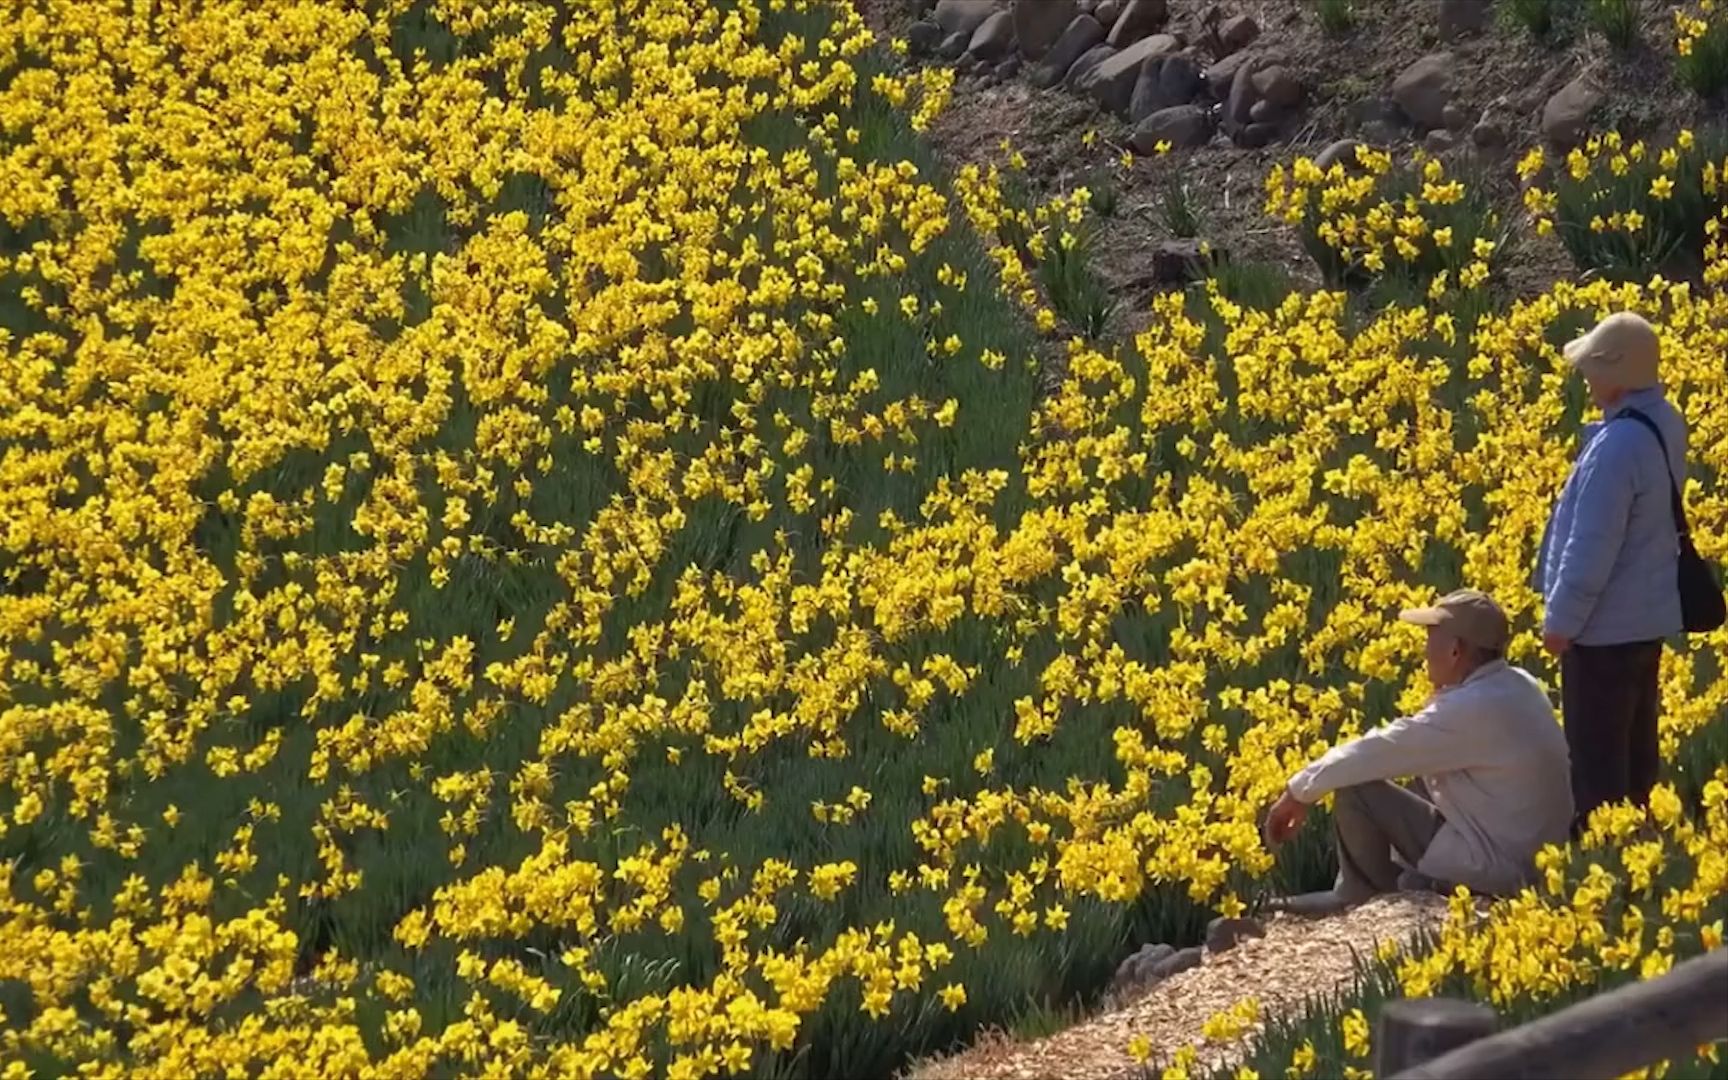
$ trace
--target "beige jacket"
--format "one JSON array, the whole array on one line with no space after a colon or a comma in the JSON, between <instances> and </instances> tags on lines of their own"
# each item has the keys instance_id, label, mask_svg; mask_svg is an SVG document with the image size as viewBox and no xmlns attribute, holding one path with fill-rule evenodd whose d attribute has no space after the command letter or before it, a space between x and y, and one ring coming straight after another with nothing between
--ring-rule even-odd
<instances>
[{"instance_id":1,"label":"beige jacket","mask_svg":"<svg viewBox=\"0 0 1728 1080\"><path fill-rule=\"evenodd\" d=\"M1525 671L1496 660L1475 670L1462 683L1436 692L1422 710L1335 747L1292 777L1288 787L1296 799L1309 804L1331 791L1366 782L1420 775L1445 821L1415 869L1440 881L1466 884L1478 893L1512 894L1535 879L1533 856L1545 843L1566 841L1573 812L1569 758L1565 737L1541 684Z\"/></svg>"}]
</instances>

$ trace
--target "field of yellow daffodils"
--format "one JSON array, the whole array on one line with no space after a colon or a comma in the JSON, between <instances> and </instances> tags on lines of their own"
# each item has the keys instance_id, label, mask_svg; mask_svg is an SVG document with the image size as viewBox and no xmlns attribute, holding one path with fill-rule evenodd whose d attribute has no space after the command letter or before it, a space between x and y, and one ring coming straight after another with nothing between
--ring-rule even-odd
<instances>
[{"instance_id":1,"label":"field of yellow daffodils","mask_svg":"<svg viewBox=\"0 0 1728 1080\"><path fill-rule=\"evenodd\" d=\"M1249 305L1218 284L1165 296L1137 341L1064 344L1037 278L1038 259L1075 246L1087 198L1026 209L988 169L948 178L918 136L950 93L946 73L896 74L850 7L791 2L461 0L123 5L20 0L0 26L0 1075L867 1075L1100 985L1131 943L1190 939L1208 915L1329 878L1322 828L1276 860L1260 845L1257 816L1310 754L1423 699L1419 636L1391 613L1463 582L1494 591L1517 621L1516 658L1544 674L1529 568L1586 406L1556 347L1609 308L1636 307L1662 324L1669 385L1694 423L1690 504L1703 552L1728 559L1728 255L1711 246L1706 281L1567 284L1506 309L1475 302L1497 240L1476 234L1433 297L1367 314L1333 291ZM1528 996L1575 984L1592 964L1648 971L1721 938L1728 636L1693 637L1666 659L1663 738L1670 798L1596 849L1553 853L1550 885L1486 929L1459 931L1408 977L1437 986L1454 970ZM1564 917L1574 950L1502 948L1542 933ZM1297 170L1317 206L1344 178ZM1642 922L1621 925L1626 896L1649 894ZM1378 197L1365 191L1328 200L1344 215Z\"/></svg>"}]
</instances>

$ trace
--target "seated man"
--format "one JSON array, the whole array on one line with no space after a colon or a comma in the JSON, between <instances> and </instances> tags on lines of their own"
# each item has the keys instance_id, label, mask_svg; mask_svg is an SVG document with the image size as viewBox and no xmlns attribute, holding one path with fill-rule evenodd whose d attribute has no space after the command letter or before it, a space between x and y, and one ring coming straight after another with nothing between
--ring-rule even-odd
<instances>
[{"instance_id":1,"label":"seated man","mask_svg":"<svg viewBox=\"0 0 1728 1080\"><path fill-rule=\"evenodd\" d=\"M1567 744L1548 698L1535 678L1503 660L1509 636L1506 616L1489 596L1468 588L1446 595L1435 606L1402 611L1400 619L1427 627L1426 665L1434 691L1422 710L1339 745L1297 773L1267 816L1264 836L1271 847L1284 842L1302 825L1309 806L1329 792L1336 792L1332 821L1340 869L1333 889L1273 900L1268 907L1300 914L1326 914L1363 901L1376 893L1421 888L1449 891L1460 882L1477 893L1512 894L1534 878L1533 855L1547 842L1565 842L1573 812ZM1390 781L1410 774L1423 776L1427 798Z\"/></svg>"}]
</instances>

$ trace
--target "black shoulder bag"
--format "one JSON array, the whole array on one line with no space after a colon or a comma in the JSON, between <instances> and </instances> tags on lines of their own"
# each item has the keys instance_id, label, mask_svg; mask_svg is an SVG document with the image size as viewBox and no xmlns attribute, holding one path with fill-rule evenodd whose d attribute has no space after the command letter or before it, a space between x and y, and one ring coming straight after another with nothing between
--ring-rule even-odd
<instances>
[{"instance_id":1,"label":"black shoulder bag","mask_svg":"<svg viewBox=\"0 0 1728 1080\"><path fill-rule=\"evenodd\" d=\"M1670 476L1672 513L1679 537L1678 581L1684 630L1701 634L1722 627L1728 620L1728 604L1725 600L1722 586L1715 572L1697 552L1691 538L1683 504L1683 496L1673 473L1665 441L1657 425L1646 415L1636 409L1627 409L1621 414L1642 424L1655 436L1662 451L1664 464Z\"/></svg>"}]
</instances>

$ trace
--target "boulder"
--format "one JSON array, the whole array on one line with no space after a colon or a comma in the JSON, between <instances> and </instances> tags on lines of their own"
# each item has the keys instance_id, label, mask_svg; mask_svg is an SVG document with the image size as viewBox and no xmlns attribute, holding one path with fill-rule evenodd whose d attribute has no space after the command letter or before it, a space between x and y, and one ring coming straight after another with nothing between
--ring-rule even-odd
<instances>
[{"instance_id":1,"label":"boulder","mask_svg":"<svg viewBox=\"0 0 1728 1080\"><path fill-rule=\"evenodd\" d=\"M964 34L969 38L978 27L996 11L994 0L939 0L934 10L933 20L943 29L945 35Z\"/></svg>"},{"instance_id":2,"label":"boulder","mask_svg":"<svg viewBox=\"0 0 1728 1080\"><path fill-rule=\"evenodd\" d=\"M1166 0L1128 0L1111 28L1108 40L1110 44L1123 48L1153 33L1163 26L1167 18Z\"/></svg>"},{"instance_id":3,"label":"boulder","mask_svg":"<svg viewBox=\"0 0 1728 1080\"><path fill-rule=\"evenodd\" d=\"M1476 124L1470 131L1470 136L1473 143L1480 148L1499 148L1505 146L1507 142L1507 133L1502 125L1492 120L1484 119Z\"/></svg>"},{"instance_id":4,"label":"boulder","mask_svg":"<svg viewBox=\"0 0 1728 1080\"><path fill-rule=\"evenodd\" d=\"M1104 0L1093 10L1093 15L1107 31L1111 29L1120 14L1118 0Z\"/></svg>"},{"instance_id":5,"label":"boulder","mask_svg":"<svg viewBox=\"0 0 1728 1080\"><path fill-rule=\"evenodd\" d=\"M1237 69L1224 107L1223 124L1226 131L1234 137L1236 130L1252 121L1251 110L1258 96L1253 84L1255 64L1247 63Z\"/></svg>"},{"instance_id":6,"label":"boulder","mask_svg":"<svg viewBox=\"0 0 1728 1080\"><path fill-rule=\"evenodd\" d=\"M1438 30L1441 40L1450 41L1467 34L1479 32L1486 27L1490 13L1490 0L1437 0Z\"/></svg>"},{"instance_id":7,"label":"boulder","mask_svg":"<svg viewBox=\"0 0 1728 1080\"><path fill-rule=\"evenodd\" d=\"M1041 59L1075 17L1076 7L1074 0L1016 0L1012 10L1015 33L1021 55L1028 59Z\"/></svg>"},{"instance_id":8,"label":"boulder","mask_svg":"<svg viewBox=\"0 0 1728 1080\"><path fill-rule=\"evenodd\" d=\"M907 39L909 51L915 56L928 56L934 54L944 38L941 28L933 22L925 21L917 21L908 26Z\"/></svg>"},{"instance_id":9,"label":"boulder","mask_svg":"<svg viewBox=\"0 0 1728 1080\"><path fill-rule=\"evenodd\" d=\"M1073 64L1084 54L1103 41L1105 35L1101 25L1091 15L1079 15L1072 20L1046 53L1041 64L1032 72L1031 83L1040 88L1048 88L1062 81Z\"/></svg>"},{"instance_id":10,"label":"boulder","mask_svg":"<svg viewBox=\"0 0 1728 1080\"><path fill-rule=\"evenodd\" d=\"M1440 154L1453 148L1456 144L1456 135L1451 131L1441 128L1428 132L1423 141L1423 148L1432 154Z\"/></svg>"},{"instance_id":11,"label":"boulder","mask_svg":"<svg viewBox=\"0 0 1728 1080\"><path fill-rule=\"evenodd\" d=\"M1260 29L1256 21L1248 14L1240 14L1225 21L1219 31L1219 40L1227 53L1234 52L1244 48L1258 38Z\"/></svg>"},{"instance_id":12,"label":"boulder","mask_svg":"<svg viewBox=\"0 0 1728 1080\"><path fill-rule=\"evenodd\" d=\"M1106 44L1099 43L1085 53L1073 64L1064 80L1065 89L1078 93L1082 91L1094 69L1105 60L1115 55L1116 50Z\"/></svg>"},{"instance_id":13,"label":"boulder","mask_svg":"<svg viewBox=\"0 0 1728 1080\"><path fill-rule=\"evenodd\" d=\"M1587 75L1581 74L1563 87L1549 99L1543 109L1541 123L1543 138L1556 147L1568 149L1581 142L1591 113L1601 104L1604 95Z\"/></svg>"},{"instance_id":14,"label":"boulder","mask_svg":"<svg viewBox=\"0 0 1728 1080\"><path fill-rule=\"evenodd\" d=\"M1252 62L1255 58L1253 53L1237 52L1214 63L1205 69L1203 76L1205 82L1214 98L1221 101L1229 95L1237 71L1245 64Z\"/></svg>"},{"instance_id":15,"label":"boulder","mask_svg":"<svg viewBox=\"0 0 1728 1080\"><path fill-rule=\"evenodd\" d=\"M1231 138L1239 146L1246 148L1257 148L1269 145L1278 136L1278 128L1276 124L1264 121L1254 121L1240 128Z\"/></svg>"},{"instance_id":16,"label":"boulder","mask_svg":"<svg viewBox=\"0 0 1728 1080\"><path fill-rule=\"evenodd\" d=\"M1169 107L1153 112L1138 123L1130 139L1130 146L1140 154L1152 154L1160 141L1167 141L1175 147L1193 147L1203 145L1212 137L1213 125L1209 111L1200 105L1184 104Z\"/></svg>"},{"instance_id":17,"label":"boulder","mask_svg":"<svg viewBox=\"0 0 1728 1080\"><path fill-rule=\"evenodd\" d=\"M984 61L993 63L1003 58L1014 48L1014 27L1011 13L1004 10L996 12L979 25L970 39L969 52Z\"/></svg>"},{"instance_id":18,"label":"boulder","mask_svg":"<svg viewBox=\"0 0 1728 1080\"><path fill-rule=\"evenodd\" d=\"M1191 102L1202 88L1202 77L1199 67L1190 57L1179 54L1168 54L1148 58L1142 66L1130 102L1129 119L1137 124L1151 114L1162 109Z\"/></svg>"},{"instance_id":19,"label":"boulder","mask_svg":"<svg viewBox=\"0 0 1728 1080\"><path fill-rule=\"evenodd\" d=\"M1364 144L1355 139L1343 138L1330 143L1315 156L1314 163L1323 171L1329 170L1333 164L1343 162L1347 170L1356 167L1356 150Z\"/></svg>"},{"instance_id":20,"label":"boulder","mask_svg":"<svg viewBox=\"0 0 1728 1080\"><path fill-rule=\"evenodd\" d=\"M1241 941L1250 938L1265 937L1265 929L1259 920L1249 917L1220 917L1212 920L1208 925L1206 937L1206 949L1211 952L1222 952L1232 948Z\"/></svg>"},{"instance_id":21,"label":"boulder","mask_svg":"<svg viewBox=\"0 0 1728 1080\"><path fill-rule=\"evenodd\" d=\"M1006 81L1012 79L1019 74L1021 63L1019 56L1010 56L995 65L993 73L999 80Z\"/></svg>"},{"instance_id":22,"label":"boulder","mask_svg":"<svg viewBox=\"0 0 1728 1080\"><path fill-rule=\"evenodd\" d=\"M1287 67L1277 64L1256 68L1252 77L1252 84L1259 97L1280 110L1292 108L1300 103L1303 94L1302 83Z\"/></svg>"},{"instance_id":23,"label":"boulder","mask_svg":"<svg viewBox=\"0 0 1728 1080\"><path fill-rule=\"evenodd\" d=\"M963 32L955 32L947 35L938 47L936 51L937 56L947 60L956 60L968 49L971 34Z\"/></svg>"},{"instance_id":24,"label":"boulder","mask_svg":"<svg viewBox=\"0 0 1728 1080\"><path fill-rule=\"evenodd\" d=\"M1263 98L1253 102L1249 112L1249 120L1253 123L1275 123L1281 115L1281 110L1271 102Z\"/></svg>"},{"instance_id":25,"label":"boulder","mask_svg":"<svg viewBox=\"0 0 1728 1080\"><path fill-rule=\"evenodd\" d=\"M1144 946L1128 957L1119 965L1112 985L1123 984L1143 984L1154 966L1177 951L1169 944L1157 943Z\"/></svg>"},{"instance_id":26,"label":"boulder","mask_svg":"<svg viewBox=\"0 0 1728 1080\"><path fill-rule=\"evenodd\" d=\"M1181 972L1200 966L1203 961L1203 949L1197 946L1177 951L1153 965L1148 972L1148 977L1160 981ZM1186 241L1174 243L1191 243Z\"/></svg>"},{"instance_id":27,"label":"boulder","mask_svg":"<svg viewBox=\"0 0 1728 1080\"><path fill-rule=\"evenodd\" d=\"M1442 112L1443 125L1448 131L1459 132L1469 127L1471 123L1471 112L1456 102L1451 102L1446 105Z\"/></svg>"},{"instance_id":28,"label":"boulder","mask_svg":"<svg viewBox=\"0 0 1728 1080\"><path fill-rule=\"evenodd\" d=\"M1136 82L1143 66L1149 59L1173 52L1178 47L1175 37L1160 34L1140 40L1106 58L1090 69L1080 82L1078 88L1111 112L1127 114Z\"/></svg>"},{"instance_id":29,"label":"boulder","mask_svg":"<svg viewBox=\"0 0 1728 1080\"><path fill-rule=\"evenodd\" d=\"M1456 63L1454 55L1447 51L1425 56L1413 63L1397 76L1392 87L1392 98L1407 117L1422 129L1443 127L1443 112L1453 95L1451 75Z\"/></svg>"}]
</instances>

